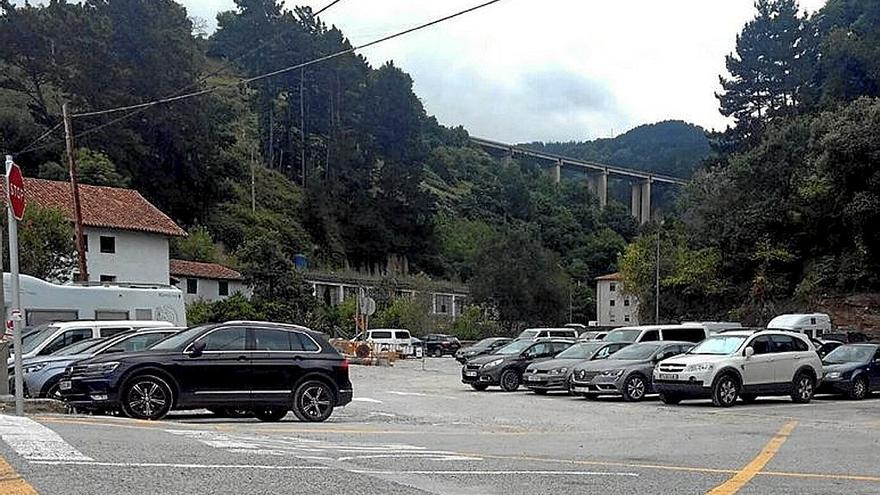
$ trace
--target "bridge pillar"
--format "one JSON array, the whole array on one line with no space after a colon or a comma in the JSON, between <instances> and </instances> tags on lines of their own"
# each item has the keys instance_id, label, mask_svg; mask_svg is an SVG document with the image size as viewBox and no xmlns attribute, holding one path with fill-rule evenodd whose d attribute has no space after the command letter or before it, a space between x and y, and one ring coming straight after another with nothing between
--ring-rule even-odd
<instances>
[{"instance_id":1,"label":"bridge pillar","mask_svg":"<svg viewBox=\"0 0 880 495\"><path fill-rule=\"evenodd\" d=\"M606 170L596 175L590 175L587 177L589 189L598 199L599 204L601 208L604 208L607 204L608 171Z\"/></svg>"},{"instance_id":2,"label":"bridge pillar","mask_svg":"<svg viewBox=\"0 0 880 495\"><path fill-rule=\"evenodd\" d=\"M640 224L644 224L650 221L651 217L651 207L652 179L649 178L642 181L636 182L631 184L631 214Z\"/></svg>"},{"instance_id":3,"label":"bridge pillar","mask_svg":"<svg viewBox=\"0 0 880 495\"><path fill-rule=\"evenodd\" d=\"M554 164L551 169L551 176L555 184L559 184L561 181L561 176L562 160L557 160Z\"/></svg>"}]
</instances>

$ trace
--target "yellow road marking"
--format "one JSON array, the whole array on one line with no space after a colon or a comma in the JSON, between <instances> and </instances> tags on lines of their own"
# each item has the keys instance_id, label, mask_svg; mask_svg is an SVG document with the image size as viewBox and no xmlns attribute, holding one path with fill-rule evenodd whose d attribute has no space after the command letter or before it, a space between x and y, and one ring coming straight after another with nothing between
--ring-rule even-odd
<instances>
[{"instance_id":1,"label":"yellow road marking","mask_svg":"<svg viewBox=\"0 0 880 495\"><path fill-rule=\"evenodd\" d=\"M734 495L740 490L751 480L762 471L765 466L775 455L797 425L798 421L790 421L784 425L755 458L741 470L728 480L708 492L707 495Z\"/></svg>"},{"instance_id":2,"label":"yellow road marking","mask_svg":"<svg viewBox=\"0 0 880 495\"><path fill-rule=\"evenodd\" d=\"M37 495L38 493L27 481L22 478L4 458L0 455L0 495Z\"/></svg>"}]
</instances>

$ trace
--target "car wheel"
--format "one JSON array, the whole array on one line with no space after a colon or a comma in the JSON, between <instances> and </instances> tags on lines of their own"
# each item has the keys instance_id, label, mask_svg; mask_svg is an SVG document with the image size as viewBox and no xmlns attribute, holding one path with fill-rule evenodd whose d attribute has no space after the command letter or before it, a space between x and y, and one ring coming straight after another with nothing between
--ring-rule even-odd
<instances>
[{"instance_id":1,"label":"car wheel","mask_svg":"<svg viewBox=\"0 0 880 495\"><path fill-rule=\"evenodd\" d=\"M266 422L277 422L284 418L287 414L288 410L280 407L265 407L263 408L258 408L253 411L254 416L261 421Z\"/></svg>"},{"instance_id":2,"label":"car wheel","mask_svg":"<svg viewBox=\"0 0 880 495\"><path fill-rule=\"evenodd\" d=\"M500 378L500 384L501 388L505 391L510 392L516 391L519 387L520 383L520 379L518 375L515 370L509 369L503 372Z\"/></svg>"},{"instance_id":3,"label":"car wheel","mask_svg":"<svg viewBox=\"0 0 880 495\"><path fill-rule=\"evenodd\" d=\"M848 397L853 400L860 400L864 399L867 395L868 391L868 385L867 380L863 377L858 377L854 381L850 390L848 394Z\"/></svg>"},{"instance_id":4,"label":"car wheel","mask_svg":"<svg viewBox=\"0 0 880 495\"><path fill-rule=\"evenodd\" d=\"M487 384L479 383L475 383L471 384L471 386L474 390L479 391L483 391L487 390L488 386Z\"/></svg>"},{"instance_id":5,"label":"car wheel","mask_svg":"<svg viewBox=\"0 0 880 495\"><path fill-rule=\"evenodd\" d=\"M624 400L633 402L640 401L644 398L647 392L647 384L644 378L639 375L633 375L624 382L623 395Z\"/></svg>"},{"instance_id":6,"label":"car wheel","mask_svg":"<svg viewBox=\"0 0 880 495\"><path fill-rule=\"evenodd\" d=\"M717 379L713 387L712 396L713 404L722 407L730 407L735 404L739 391L739 383L734 377L726 373Z\"/></svg>"},{"instance_id":7,"label":"car wheel","mask_svg":"<svg viewBox=\"0 0 880 495\"><path fill-rule=\"evenodd\" d=\"M659 395L660 399L664 404L671 405L676 405L680 403L682 399L677 395L661 393Z\"/></svg>"},{"instance_id":8,"label":"car wheel","mask_svg":"<svg viewBox=\"0 0 880 495\"><path fill-rule=\"evenodd\" d=\"M532 390L535 394L540 395L545 395L547 394L547 390L539 389L534 389Z\"/></svg>"},{"instance_id":9,"label":"car wheel","mask_svg":"<svg viewBox=\"0 0 880 495\"><path fill-rule=\"evenodd\" d=\"M435 349L433 352L433 356L437 358L441 358L443 355L442 350L438 349Z\"/></svg>"},{"instance_id":10,"label":"car wheel","mask_svg":"<svg viewBox=\"0 0 880 495\"><path fill-rule=\"evenodd\" d=\"M300 420L310 422L322 422L329 418L333 411L334 407L334 392L326 383L316 380L312 380L301 384L294 393L294 405L293 409L295 414Z\"/></svg>"},{"instance_id":11,"label":"car wheel","mask_svg":"<svg viewBox=\"0 0 880 495\"><path fill-rule=\"evenodd\" d=\"M793 402L798 403L809 403L814 395L815 389L815 381L809 374L801 372L795 378L791 397Z\"/></svg>"},{"instance_id":12,"label":"car wheel","mask_svg":"<svg viewBox=\"0 0 880 495\"><path fill-rule=\"evenodd\" d=\"M146 420L157 420L163 418L172 408L172 392L165 380L153 375L140 375L129 379L122 389L121 399L123 412L128 416L132 418Z\"/></svg>"},{"instance_id":13,"label":"car wheel","mask_svg":"<svg viewBox=\"0 0 880 495\"><path fill-rule=\"evenodd\" d=\"M59 381L56 382L49 386L44 394L45 398L57 400L62 402L63 399L60 393Z\"/></svg>"}]
</instances>

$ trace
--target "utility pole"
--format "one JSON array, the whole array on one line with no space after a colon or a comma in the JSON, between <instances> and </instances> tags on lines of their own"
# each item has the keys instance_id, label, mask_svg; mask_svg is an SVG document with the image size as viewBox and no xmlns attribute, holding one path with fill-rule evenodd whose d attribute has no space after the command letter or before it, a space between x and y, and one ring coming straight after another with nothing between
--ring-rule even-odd
<instances>
[{"instance_id":1,"label":"utility pole","mask_svg":"<svg viewBox=\"0 0 880 495\"><path fill-rule=\"evenodd\" d=\"M659 324L660 300L660 234L661 232L658 227L657 235L656 250L655 294L655 324Z\"/></svg>"},{"instance_id":2,"label":"utility pole","mask_svg":"<svg viewBox=\"0 0 880 495\"><path fill-rule=\"evenodd\" d=\"M305 131L304 127L305 123L304 118L304 68L301 68L299 92L300 100L300 124L301 146L301 166L302 186L306 187L306 174L305 151Z\"/></svg>"},{"instance_id":3,"label":"utility pole","mask_svg":"<svg viewBox=\"0 0 880 495\"><path fill-rule=\"evenodd\" d=\"M74 153L74 141L73 130L67 102L65 102L62 107L69 172L74 211L74 215L79 274L80 281L84 282L88 282L89 278L86 257L83 229L82 215L77 177L77 170Z\"/></svg>"}]
</instances>

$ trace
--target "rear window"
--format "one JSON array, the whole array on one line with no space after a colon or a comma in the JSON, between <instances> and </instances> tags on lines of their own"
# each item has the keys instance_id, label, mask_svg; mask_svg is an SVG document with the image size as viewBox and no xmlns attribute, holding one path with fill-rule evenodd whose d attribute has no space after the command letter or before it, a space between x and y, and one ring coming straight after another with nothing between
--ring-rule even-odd
<instances>
[{"instance_id":1,"label":"rear window","mask_svg":"<svg viewBox=\"0 0 880 495\"><path fill-rule=\"evenodd\" d=\"M392 333L387 331L378 331L376 332L371 332L370 334L370 338L373 339L391 339L392 337Z\"/></svg>"},{"instance_id":2,"label":"rear window","mask_svg":"<svg viewBox=\"0 0 880 495\"><path fill-rule=\"evenodd\" d=\"M672 328L670 329L663 329L663 339L668 340L692 342L696 343L705 340L705 331L701 328Z\"/></svg>"},{"instance_id":3,"label":"rear window","mask_svg":"<svg viewBox=\"0 0 880 495\"><path fill-rule=\"evenodd\" d=\"M642 342L660 341L660 334L658 330L649 330L651 331L646 331L640 340Z\"/></svg>"},{"instance_id":4,"label":"rear window","mask_svg":"<svg viewBox=\"0 0 880 495\"><path fill-rule=\"evenodd\" d=\"M292 337L291 342L294 351L316 352L319 351L319 347L311 337L300 332L291 332Z\"/></svg>"}]
</instances>

